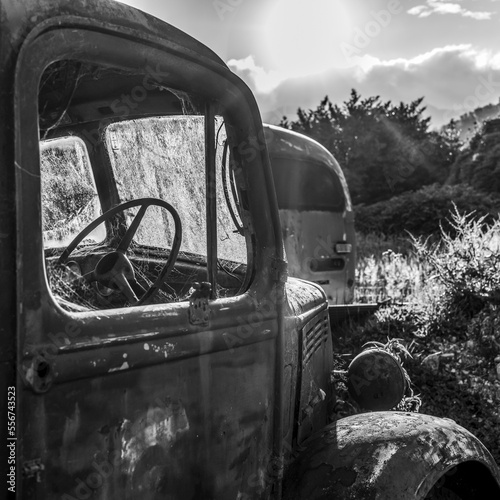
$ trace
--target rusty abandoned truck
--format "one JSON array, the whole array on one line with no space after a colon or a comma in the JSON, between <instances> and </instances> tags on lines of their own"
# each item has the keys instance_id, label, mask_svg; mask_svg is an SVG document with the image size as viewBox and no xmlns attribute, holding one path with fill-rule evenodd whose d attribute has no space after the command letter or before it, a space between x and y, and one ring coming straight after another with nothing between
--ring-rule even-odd
<instances>
[{"instance_id":1,"label":"rusty abandoned truck","mask_svg":"<svg viewBox=\"0 0 500 500\"><path fill-rule=\"evenodd\" d=\"M263 125L271 166L280 216L289 275L317 283L323 288L331 306L352 303L354 296L355 270L355 246L354 213L346 180L340 166L332 154L316 141L301 134L272 125Z\"/></svg>"},{"instance_id":2,"label":"rusty abandoned truck","mask_svg":"<svg viewBox=\"0 0 500 500\"><path fill-rule=\"evenodd\" d=\"M287 277L278 207L260 114L251 91L213 52L181 31L133 8L106 0L1 0L0 5L0 315L1 445L2 496L19 499L167 500L208 499L349 499L500 498L499 471L490 454L476 438L451 420L419 414L384 411L368 412L329 422L334 396L331 383L332 345L325 293L318 284ZM384 374L382 367L374 367L357 381L361 391Z\"/></svg>"}]
</instances>

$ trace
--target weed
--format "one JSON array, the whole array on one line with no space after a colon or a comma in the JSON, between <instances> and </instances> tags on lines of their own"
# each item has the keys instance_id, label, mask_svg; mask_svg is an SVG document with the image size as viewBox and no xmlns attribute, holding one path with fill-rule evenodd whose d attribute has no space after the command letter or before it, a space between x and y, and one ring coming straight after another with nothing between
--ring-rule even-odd
<instances>
[{"instance_id":1,"label":"weed","mask_svg":"<svg viewBox=\"0 0 500 500\"><path fill-rule=\"evenodd\" d=\"M362 302L362 294L368 290L374 294L364 301L385 300L383 306L364 323L352 322L335 331L334 341L338 360L342 359L340 353L349 352L356 355L369 340L385 344L388 338L400 338L400 343L413 355L405 364L413 383L413 387L422 397L422 411L441 417L452 418L475 434L491 452L498 462L500 458L500 272L500 219L475 218L473 214L463 215L455 208L445 226L452 231L442 229L432 241L408 237L406 244L400 238L370 235L359 238L357 298ZM423 362L433 357L435 364Z\"/></svg>"}]
</instances>

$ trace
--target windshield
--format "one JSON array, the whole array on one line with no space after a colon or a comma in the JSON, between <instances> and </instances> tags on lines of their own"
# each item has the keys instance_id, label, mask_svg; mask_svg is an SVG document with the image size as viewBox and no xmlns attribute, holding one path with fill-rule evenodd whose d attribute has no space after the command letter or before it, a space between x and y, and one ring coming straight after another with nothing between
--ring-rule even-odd
<instances>
[{"instance_id":1,"label":"windshield","mask_svg":"<svg viewBox=\"0 0 500 500\"><path fill-rule=\"evenodd\" d=\"M230 164L224 118L217 115L219 106L160 84L152 86L134 108L134 113L119 114L124 110L100 98L104 95L122 96L124 87L134 91L143 80L137 73L63 60L48 67L39 92L40 111L39 129L44 140L40 141L41 199L44 252L48 286L54 298L63 308L75 312L187 300L201 284L209 282L209 293L212 298L232 296L241 292L248 286L247 257L252 255L250 235L246 234L240 216L239 189L244 184L239 178L237 186L234 171L239 165ZM68 90L63 99L52 91L53 86Z\"/></svg>"},{"instance_id":2,"label":"windshield","mask_svg":"<svg viewBox=\"0 0 500 500\"><path fill-rule=\"evenodd\" d=\"M59 139L41 141L40 148L41 161L42 207L42 222L44 247L63 247L69 244L82 228L100 215L100 205L85 144L78 137L72 136ZM101 225L87 237L86 241L100 242L106 237L105 226Z\"/></svg>"},{"instance_id":3,"label":"windshield","mask_svg":"<svg viewBox=\"0 0 500 500\"><path fill-rule=\"evenodd\" d=\"M205 117L196 115L157 117L119 122L106 128L106 141L118 191L121 201L150 197L163 199L175 207L179 214L183 230L181 251L206 257L207 253L205 162ZM217 206L218 258L246 263L246 240L235 228L226 202L222 172L223 143L226 139L222 119L218 118L216 124L219 131L216 150L217 178ZM173 225L164 210L151 206L134 238L137 243L167 249L173 236Z\"/></svg>"}]
</instances>

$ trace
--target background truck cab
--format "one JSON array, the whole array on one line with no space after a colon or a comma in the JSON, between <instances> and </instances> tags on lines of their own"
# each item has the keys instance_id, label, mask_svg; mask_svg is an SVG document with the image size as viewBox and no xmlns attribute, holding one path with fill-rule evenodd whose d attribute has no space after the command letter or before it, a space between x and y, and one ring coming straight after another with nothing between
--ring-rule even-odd
<instances>
[{"instance_id":1,"label":"background truck cab","mask_svg":"<svg viewBox=\"0 0 500 500\"><path fill-rule=\"evenodd\" d=\"M0 458L2 476L10 479L8 494L17 499L175 500L200 499L424 498L441 487L467 498L484 498L498 486L499 473L488 451L469 433L452 422L422 415L380 412L348 418L328 425L334 397L331 387L332 345L325 294L319 285L287 277L278 207L260 115L252 93L213 52L177 29L128 6L104 0L0 0L0 228L0 377L4 402L0 406L0 426L7 431Z\"/></svg>"},{"instance_id":2,"label":"background truck cab","mask_svg":"<svg viewBox=\"0 0 500 500\"><path fill-rule=\"evenodd\" d=\"M346 180L340 166L331 153L316 141L298 133L271 125L263 125L266 138L280 214L286 257L290 275L318 283L325 291L329 304L333 306L352 302L354 297L355 269L355 240L354 213Z\"/></svg>"}]
</instances>

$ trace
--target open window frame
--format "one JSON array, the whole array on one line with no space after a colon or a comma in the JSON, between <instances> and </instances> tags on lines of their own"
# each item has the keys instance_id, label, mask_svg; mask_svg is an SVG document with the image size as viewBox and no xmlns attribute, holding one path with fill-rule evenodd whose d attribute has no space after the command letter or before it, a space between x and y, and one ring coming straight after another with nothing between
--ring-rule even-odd
<instances>
[{"instance_id":1,"label":"open window frame","mask_svg":"<svg viewBox=\"0 0 500 500\"><path fill-rule=\"evenodd\" d=\"M119 337L130 330L130 325L138 325L145 316L160 319L167 313L186 317L187 303L156 304L152 306L107 310L103 321L102 312L68 312L57 305L48 288L45 273L40 207L40 171L38 93L40 79L46 67L57 61L74 60L133 71L143 75L146 68L169 68L159 76L161 85L193 93L204 102L208 137L216 137L213 116L220 115L225 119L227 137L232 149L232 159L238 163L239 189L248 249L247 270L243 294L221 300L220 308L230 317L231 311L222 304L226 301L249 301L255 305L257 297L267 295L276 285L274 262L280 260L282 246L279 225L273 211L273 188L265 145L259 142L261 122L252 94L243 83L224 66L197 55L189 49L121 27L100 26L82 19L56 18L41 24L25 39L17 65L15 90L16 154L16 185L19 221L28 220L33 222L29 227L18 222L19 263L18 300L27 306L22 313L25 319L20 322L20 331L25 331L32 341L43 340L45 331L60 331L77 318L82 339L96 338L93 324L98 316L103 327L103 335ZM209 254L208 263L208 279L215 287L217 264L215 225L215 195L213 191L214 153L210 145L206 152L207 187L207 229ZM28 321L31 328L22 328ZM130 316L130 322L120 321ZM206 142L215 146L215 140ZM100 182L96 174L96 185Z\"/></svg>"}]
</instances>

